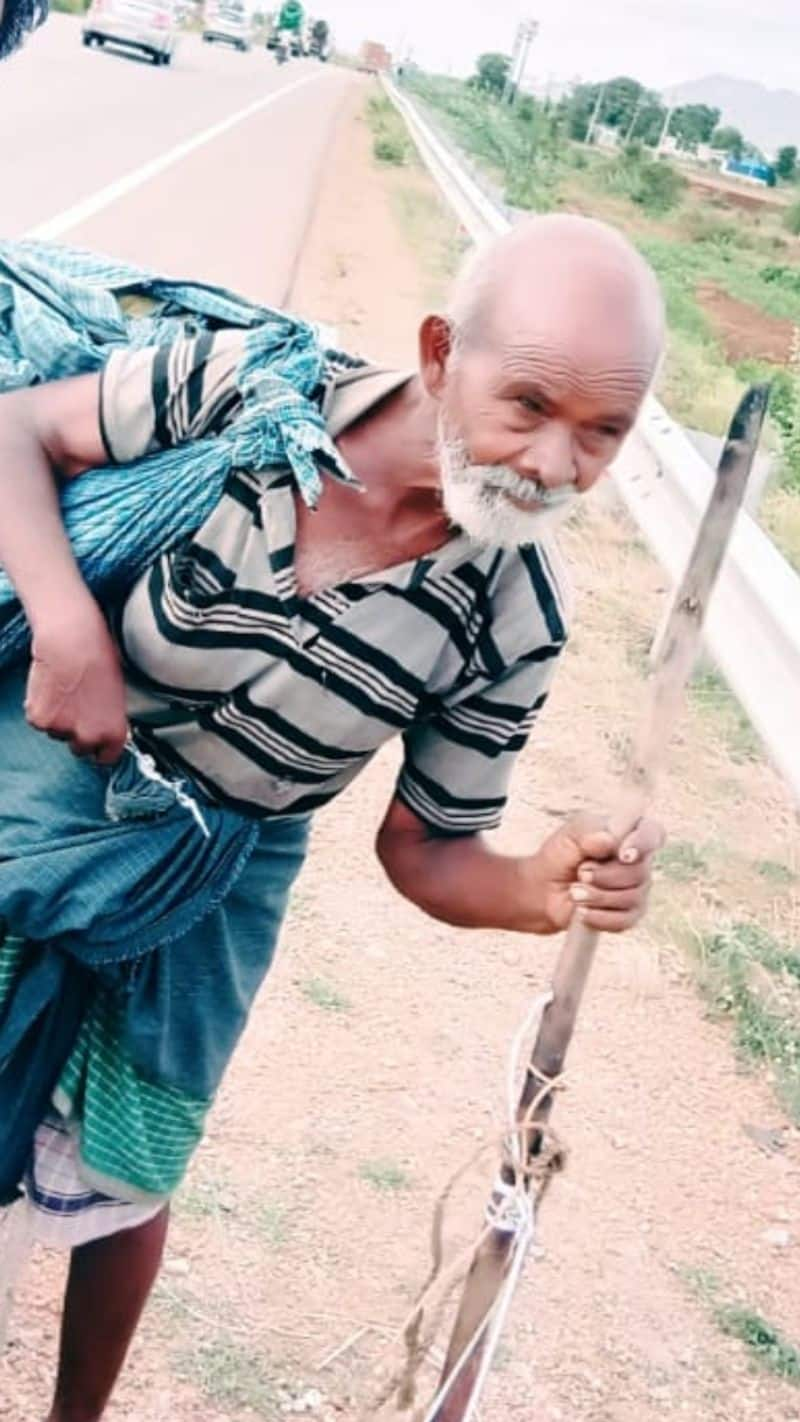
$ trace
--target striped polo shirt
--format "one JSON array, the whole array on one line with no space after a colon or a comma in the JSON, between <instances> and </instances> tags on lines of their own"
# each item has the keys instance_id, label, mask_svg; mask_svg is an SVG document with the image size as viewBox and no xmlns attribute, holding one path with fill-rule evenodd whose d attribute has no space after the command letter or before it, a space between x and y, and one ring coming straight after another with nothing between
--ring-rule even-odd
<instances>
[{"instance_id":1,"label":"striped polo shirt","mask_svg":"<svg viewBox=\"0 0 800 1422\"><path fill-rule=\"evenodd\" d=\"M400 734L404 753L396 793L411 810L440 833L468 833L496 827L502 815L511 769L543 704L565 636L565 578L551 540L510 551L478 546L460 533L431 554L301 597L294 574L295 506L293 480L287 468L233 469L218 505L192 538L165 552L133 588L115 621L129 692L129 713L137 735L164 768L186 776L214 801L258 818L312 812L341 792L385 742ZM183 337L167 348L117 350L103 372L100 420L110 459L119 463L218 431L241 407L236 378L245 336L239 331ZM324 398L329 431L334 438L410 376L364 365L332 373Z\"/></svg>"}]
</instances>

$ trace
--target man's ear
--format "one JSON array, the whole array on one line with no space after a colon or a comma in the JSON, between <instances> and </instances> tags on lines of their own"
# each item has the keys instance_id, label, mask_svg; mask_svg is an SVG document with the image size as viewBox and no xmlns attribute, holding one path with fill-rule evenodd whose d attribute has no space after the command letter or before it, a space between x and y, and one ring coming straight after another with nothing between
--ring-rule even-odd
<instances>
[{"instance_id":1,"label":"man's ear","mask_svg":"<svg viewBox=\"0 0 800 1422\"><path fill-rule=\"evenodd\" d=\"M419 352L420 374L424 387L429 395L438 399L445 384L448 360L452 352L454 335L452 324L447 318L439 315L429 315L422 322L419 333Z\"/></svg>"}]
</instances>

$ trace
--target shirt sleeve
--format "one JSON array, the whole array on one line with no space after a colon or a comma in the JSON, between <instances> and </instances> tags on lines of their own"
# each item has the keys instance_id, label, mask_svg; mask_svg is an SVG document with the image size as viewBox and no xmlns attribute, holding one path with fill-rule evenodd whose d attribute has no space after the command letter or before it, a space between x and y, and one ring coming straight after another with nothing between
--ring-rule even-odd
<instances>
[{"instance_id":1,"label":"shirt sleeve","mask_svg":"<svg viewBox=\"0 0 800 1422\"><path fill-rule=\"evenodd\" d=\"M404 737L404 758L395 793L420 818L443 834L466 834L493 829L500 823L507 798L509 780L515 762L546 699L562 644L552 643L510 667L495 681L458 697L443 700L432 717L411 727Z\"/></svg>"},{"instance_id":2,"label":"shirt sleeve","mask_svg":"<svg viewBox=\"0 0 800 1422\"><path fill-rule=\"evenodd\" d=\"M151 453L220 431L242 405L236 375L244 350L246 332L229 329L182 337L163 347L123 348L113 352L102 373L100 393L100 421L103 438L110 461L121 465Z\"/></svg>"}]
</instances>

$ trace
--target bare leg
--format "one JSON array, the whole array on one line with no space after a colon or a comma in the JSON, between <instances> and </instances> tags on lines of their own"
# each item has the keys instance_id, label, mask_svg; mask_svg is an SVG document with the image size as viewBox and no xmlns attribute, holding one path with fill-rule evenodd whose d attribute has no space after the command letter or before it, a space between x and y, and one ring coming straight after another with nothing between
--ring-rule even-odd
<instances>
[{"instance_id":1,"label":"bare leg","mask_svg":"<svg viewBox=\"0 0 800 1422\"><path fill-rule=\"evenodd\" d=\"M63 1314L58 1376L54 1401L47 1422L95 1422L100 1419L122 1366L145 1303L158 1272L167 1231L168 1215L167 1208L143 1225L108 1236L73 1249Z\"/></svg>"}]
</instances>

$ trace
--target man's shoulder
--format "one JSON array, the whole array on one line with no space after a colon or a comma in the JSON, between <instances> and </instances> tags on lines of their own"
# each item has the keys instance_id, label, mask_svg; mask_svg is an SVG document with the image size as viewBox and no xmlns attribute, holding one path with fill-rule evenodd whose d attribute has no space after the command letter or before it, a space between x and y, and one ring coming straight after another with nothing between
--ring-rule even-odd
<instances>
[{"instance_id":1,"label":"man's shoulder","mask_svg":"<svg viewBox=\"0 0 800 1422\"><path fill-rule=\"evenodd\" d=\"M563 644L567 639L574 601L572 582L564 556L554 536L550 534L535 542L506 552L497 585L496 599L498 612L507 614L515 626L522 631L524 644L532 650L540 643L543 630L552 643Z\"/></svg>"}]
</instances>

